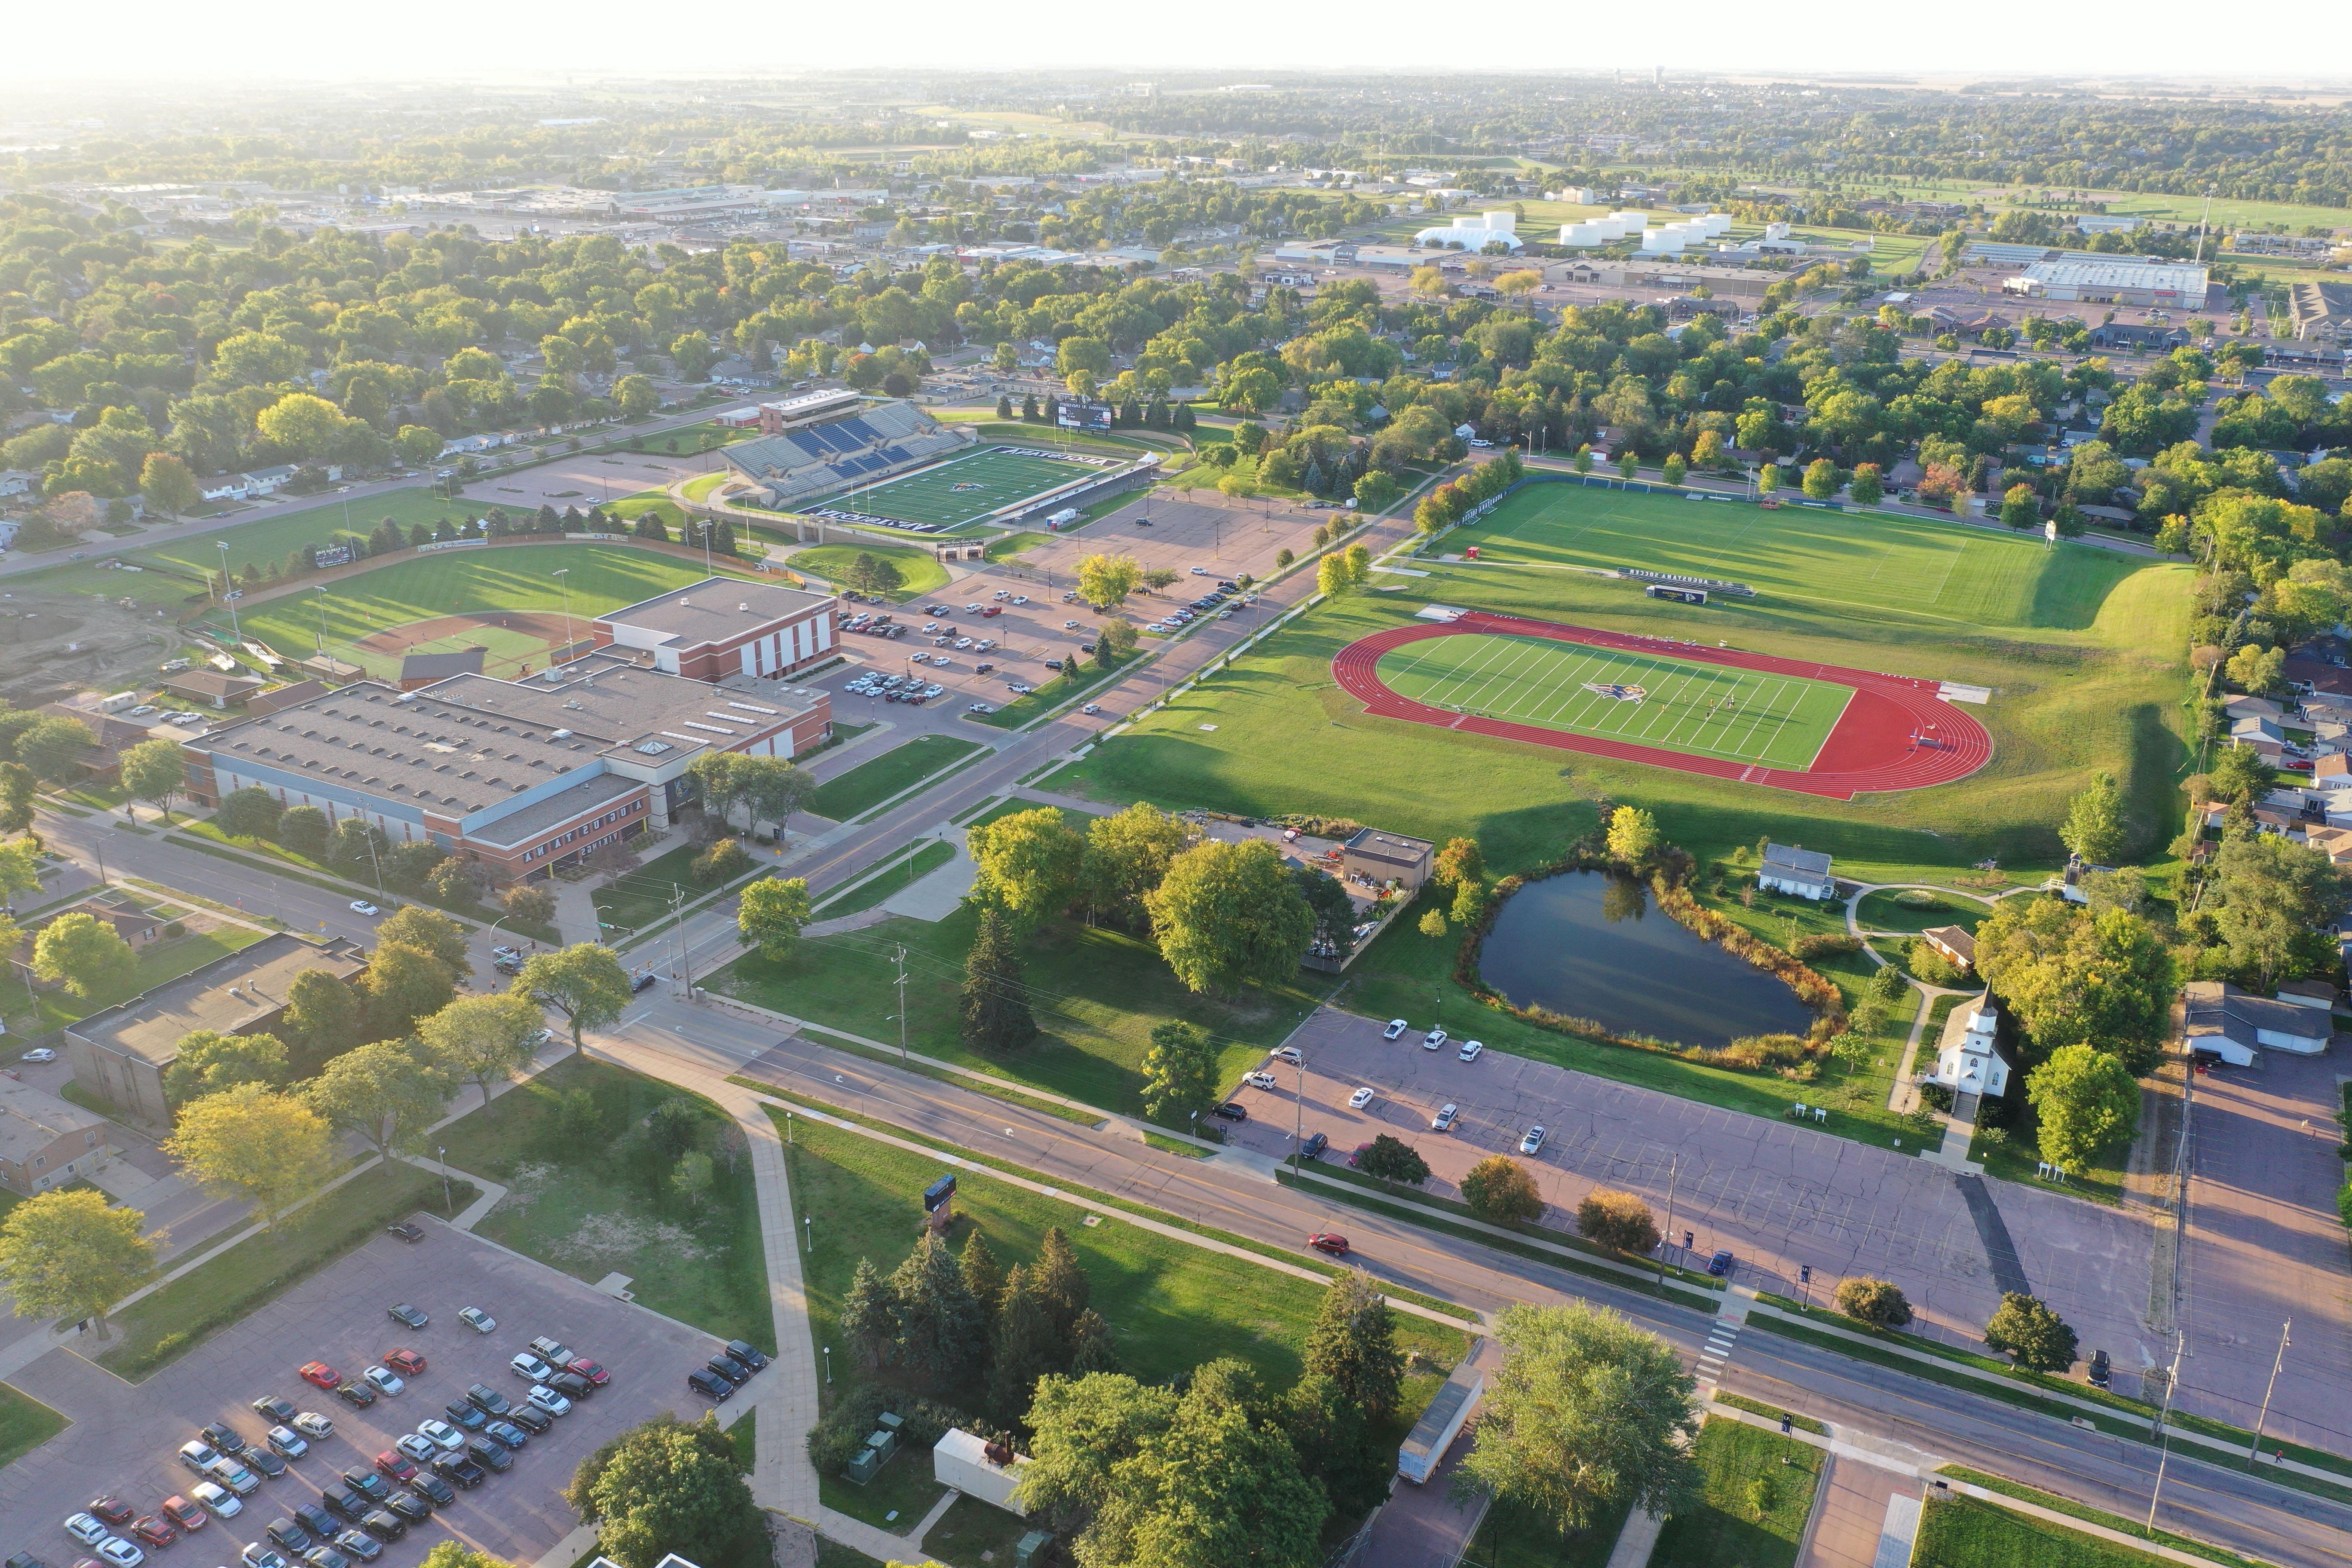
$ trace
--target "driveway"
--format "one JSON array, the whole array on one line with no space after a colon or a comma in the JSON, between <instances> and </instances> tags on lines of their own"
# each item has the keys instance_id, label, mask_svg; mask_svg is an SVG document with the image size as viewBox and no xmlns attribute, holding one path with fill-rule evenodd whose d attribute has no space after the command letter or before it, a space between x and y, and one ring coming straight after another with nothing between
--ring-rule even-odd
<instances>
[{"instance_id":1,"label":"driveway","mask_svg":"<svg viewBox=\"0 0 2352 1568\"><path fill-rule=\"evenodd\" d=\"M247 1402L269 1394L331 1416L337 1431L253 1497L236 1519L215 1519L175 1557L224 1564L298 1502L314 1502L340 1469L371 1467L374 1455L481 1381L512 1400L527 1388L505 1364L536 1335L549 1335L607 1365L614 1381L515 1456L515 1469L492 1478L384 1552L385 1568L410 1568L439 1540L453 1536L507 1562L532 1563L577 1524L561 1493L583 1458L609 1437L666 1409L692 1419L704 1406L684 1385L685 1373L718 1348L711 1337L600 1292L538 1263L425 1217L427 1240L413 1247L381 1235L135 1387L67 1351L48 1354L10 1381L72 1418L72 1426L0 1472L0 1551L31 1551L53 1563L79 1556L58 1522L101 1492L118 1493L143 1512L194 1482L175 1453L206 1422L227 1419L251 1442L267 1429ZM429 1363L404 1394L359 1411L299 1381L297 1368L315 1357L351 1376L398 1344L418 1351ZM383 1310L396 1300L419 1305L432 1319L424 1331L398 1330ZM457 1321L459 1308L478 1304L499 1320L495 1332L478 1336Z\"/></svg>"},{"instance_id":2,"label":"driveway","mask_svg":"<svg viewBox=\"0 0 2352 1568\"><path fill-rule=\"evenodd\" d=\"M1691 1232L1693 1262L1723 1247L1736 1253L1740 1281L1798 1299L1800 1265L1812 1267L1811 1299L1820 1303L1847 1274L1891 1279L1943 1339L1974 1344L2005 1288L2041 1294L2078 1330L2084 1349L2106 1348L2121 1371L2156 1364L2166 1346L2146 1328L2150 1238L2146 1223L2121 1211L2019 1184L1961 1177L1912 1156L1490 1050L1473 1064L1420 1047L1421 1029L1383 1042L1381 1023L1325 1008L1290 1038L1306 1055L1304 1119L1294 1107L1299 1069L1276 1065L1276 1089L1241 1092L1252 1119L1231 1133L1244 1148L1287 1153L1294 1124L1329 1135L1335 1161L1383 1131L1412 1143L1433 1166L1432 1193L1457 1197L1459 1178L1487 1154L1506 1152L1529 1168L1547 1203L1546 1223L1572 1230L1574 1207L1597 1185L1635 1192L1651 1205L1674 1245ZM1450 1134L1430 1130L1430 1114L1448 1101L1462 1109ZM1518 1154L1520 1135L1539 1122L1549 1134L1538 1156ZM1380 1091L1362 1111L1347 1109L1346 1097L1360 1084Z\"/></svg>"}]
</instances>

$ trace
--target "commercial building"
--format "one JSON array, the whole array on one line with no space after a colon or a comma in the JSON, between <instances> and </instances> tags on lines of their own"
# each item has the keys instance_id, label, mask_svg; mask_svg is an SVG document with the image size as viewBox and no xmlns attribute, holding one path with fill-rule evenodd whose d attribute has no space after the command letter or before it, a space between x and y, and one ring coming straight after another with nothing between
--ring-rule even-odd
<instances>
[{"instance_id":1,"label":"commercial building","mask_svg":"<svg viewBox=\"0 0 2352 1568\"><path fill-rule=\"evenodd\" d=\"M2031 261L2018 275L2003 279L2004 291L2052 300L2195 310L2203 307L2208 290L2208 269L2201 265L2127 258L2105 258L2084 253L2055 253L2052 258Z\"/></svg>"},{"instance_id":2,"label":"commercial building","mask_svg":"<svg viewBox=\"0 0 2352 1568\"><path fill-rule=\"evenodd\" d=\"M1427 841L1365 827L1348 839L1342 847L1341 861L1344 877L1378 885L1392 882L1408 894L1427 882L1433 867L1434 845Z\"/></svg>"},{"instance_id":3,"label":"commercial building","mask_svg":"<svg viewBox=\"0 0 2352 1568\"><path fill-rule=\"evenodd\" d=\"M83 1177L105 1161L110 1150L107 1121L47 1092L10 1078L0 1079L0 1185L20 1196L30 1196Z\"/></svg>"},{"instance_id":4,"label":"commercial building","mask_svg":"<svg viewBox=\"0 0 2352 1568\"><path fill-rule=\"evenodd\" d=\"M837 598L772 584L717 577L597 617L593 626L593 645L600 649L609 647L649 652L654 669L699 681L716 681L734 674L770 679L788 676L830 657L835 648L835 615Z\"/></svg>"},{"instance_id":5,"label":"commercial building","mask_svg":"<svg viewBox=\"0 0 2352 1568\"><path fill-rule=\"evenodd\" d=\"M2253 1066L2264 1047L2300 1055L2320 1055L2327 1049L2332 1030L2329 1013L2291 1001L2254 996L2226 982L2189 982L2182 988L2186 1041L2196 1054L2214 1057L2232 1065Z\"/></svg>"},{"instance_id":6,"label":"commercial building","mask_svg":"<svg viewBox=\"0 0 2352 1568\"><path fill-rule=\"evenodd\" d=\"M480 675L483 671L487 650L484 647L475 646L459 651L425 654L410 654L404 657L399 676L399 687L402 691L412 691L459 675Z\"/></svg>"},{"instance_id":7,"label":"commercial building","mask_svg":"<svg viewBox=\"0 0 2352 1568\"><path fill-rule=\"evenodd\" d=\"M366 960L357 944L346 939L317 942L280 931L123 1003L65 1026L66 1054L78 1086L139 1119L160 1124L170 1119L161 1080L186 1034L203 1028L234 1036L270 1032L282 1020L295 977L308 970L322 970L348 984L366 970Z\"/></svg>"}]
</instances>

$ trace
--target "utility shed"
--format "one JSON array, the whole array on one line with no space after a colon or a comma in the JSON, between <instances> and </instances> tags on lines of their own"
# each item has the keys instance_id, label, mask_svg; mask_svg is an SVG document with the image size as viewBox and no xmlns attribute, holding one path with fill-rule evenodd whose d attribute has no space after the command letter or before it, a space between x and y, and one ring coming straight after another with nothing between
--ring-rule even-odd
<instances>
[{"instance_id":1,"label":"utility shed","mask_svg":"<svg viewBox=\"0 0 2352 1568\"><path fill-rule=\"evenodd\" d=\"M1027 1510L1016 1496L1019 1470L1032 1462L1028 1458L1013 1454L1009 1449L994 1448L977 1435L953 1427L933 1447L934 1476L940 1483L1024 1518Z\"/></svg>"}]
</instances>

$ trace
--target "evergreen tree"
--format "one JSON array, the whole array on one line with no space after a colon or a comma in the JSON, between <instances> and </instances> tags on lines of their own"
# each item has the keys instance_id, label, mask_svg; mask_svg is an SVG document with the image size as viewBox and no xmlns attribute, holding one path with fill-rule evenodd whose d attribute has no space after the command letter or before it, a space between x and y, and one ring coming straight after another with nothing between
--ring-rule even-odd
<instances>
[{"instance_id":1,"label":"evergreen tree","mask_svg":"<svg viewBox=\"0 0 2352 1568\"><path fill-rule=\"evenodd\" d=\"M967 961L967 973L963 988L961 1034L964 1043L973 1048L1000 1054L1022 1048L1036 1037L1038 1030L1031 1010L1013 922L992 903L983 909Z\"/></svg>"},{"instance_id":2,"label":"evergreen tree","mask_svg":"<svg viewBox=\"0 0 2352 1568\"><path fill-rule=\"evenodd\" d=\"M1163 398L1154 395L1144 408L1144 423L1147 427L1156 429L1166 429L1170 424L1170 415L1169 406Z\"/></svg>"},{"instance_id":3,"label":"evergreen tree","mask_svg":"<svg viewBox=\"0 0 2352 1568\"><path fill-rule=\"evenodd\" d=\"M1318 460L1310 458L1310 461L1300 481L1302 488L1313 494L1322 495L1328 488L1328 479Z\"/></svg>"},{"instance_id":4,"label":"evergreen tree","mask_svg":"<svg viewBox=\"0 0 2352 1568\"><path fill-rule=\"evenodd\" d=\"M1298 1457L1302 1474L1321 1482L1335 1510L1353 1515L1367 1512L1385 1497L1393 1459L1377 1442L1376 1426L1331 1379L1309 1371L1283 1401L1282 1423Z\"/></svg>"},{"instance_id":5,"label":"evergreen tree","mask_svg":"<svg viewBox=\"0 0 2352 1568\"><path fill-rule=\"evenodd\" d=\"M1024 422L1035 423L1039 417L1039 410L1034 394L1024 394L1021 416Z\"/></svg>"},{"instance_id":6,"label":"evergreen tree","mask_svg":"<svg viewBox=\"0 0 2352 1568\"><path fill-rule=\"evenodd\" d=\"M1087 1310L1090 1299L1090 1281L1077 1259L1065 1231L1057 1224L1047 1231L1031 1273L1058 1338L1066 1343L1080 1314Z\"/></svg>"},{"instance_id":7,"label":"evergreen tree","mask_svg":"<svg viewBox=\"0 0 2352 1568\"><path fill-rule=\"evenodd\" d=\"M551 504L544 503L537 510L535 528L538 532L553 532L562 531L562 521Z\"/></svg>"},{"instance_id":8,"label":"evergreen tree","mask_svg":"<svg viewBox=\"0 0 2352 1568\"><path fill-rule=\"evenodd\" d=\"M408 542L413 546L421 546L433 541L433 531L425 524L421 522L413 525L408 531Z\"/></svg>"},{"instance_id":9,"label":"evergreen tree","mask_svg":"<svg viewBox=\"0 0 2352 1568\"><path fill-rule=\"evenodd\" d=\"M926 1233L888 1281L897 1298L898 1352L902 1363L937 1377L956 1377L967 1373L985 1352L980 1305L966 1284L955 1258L940 1237Z\"/></svg>"},{"instance_id":10,"label":"evergreen tree","mask_svg":"<svg viewBox=\"0 0 2352 1568\"><path fill-rule=\"evenodd\" d=\"M853 1353L862 1355L875 1367L881 1366L898 1337L897 1295L890 1280L882 1275L869 1258L861 1258L844 1301L838 1322Z\"/></svg>"},{"instance_id":11,"label":"evergreen tree","mask_svg":"<svg viewBox=\"0 0 2352 1568\"><path fill-rule=\"evenodd\" d=\"M1074 1322L1069 1339L1068 1373L1076 1378L1100 1373L1118 1373L1124 1370L1107 1321L1099 1313L1089 1309L1081 1312Z\"/></svg>"},{"instance_id":12,"label":"evergreen tree","mask_svg":"<svg viewBox=\"0 0 2352 1568\"><path fill-rule=\"evenodd\" d=\"M1179 432L1190 434L1197 427L1197 418L1189 403L1178 403L1173 413L1173 428Z\"/></svg>"},{"instance_id":13,"label":"evergreen tree","mask_svg":"<svg viewBox=\"0 0 2352 1568\"><path fill-rule=\"evenodd\" d=\"M1041 422L1050 426L1057 426L1060 409L1060 400L1053 393L1047 393L1040 410Z\"/></svg>"},{"instance_id":14,"label":"evergreen tree","mask_svg":"<svg viewBox=\"0 0 2352 1568\"><path fill-rule=\"evenodd\" d=\"M1364 1275L1350 1271L1335 1277L1324 1296L1306 1349L1307 1373L1328 1380L1341 1395L1377 1422L1397 1409L1405 1362L1395 1342L1393 1317L1382 1296Z\"/></svg>"},{"instance_id":15,"label":"evergreen tree","mask_svg":"<svg viewBox=\"0 0 2352 1568\"><path fill-rule=\"evenodd\" d=\"M736 535L732 522L723 519L719 521L711 538L710 548L715 556L733 557L737 552Z\"/></svg>"},{"instance_id":16,"label":"evergreen tree","mask_svg":"<svg viewBox=\"0 0 2352 1568\"><path fill-rule=\"evenodd\" d=\"M1061 1370L1066 1352L1031 1270L1018 1265L1006 1276L988 1384L988 1406L992 1415L1008 1425L1024 1425L1038 1378Z\"/></svg>"},{"instance_id":17,"label":"evergreen tree","mask_svg":"<svg viewBox=\"0 0 2352 1568\"><path fill-rule=\"evenodd\" d=\"M1009 395L1001 394L997 401L996 416L1000 421L1009 421L1013 416L1013 410Z\"/></svg>"},{"instance_id":18,"label":"evergreen tree","mask_svg":"<svg viewBox=\"0 0 2352 1568\"><path fill-rule=\"evenodd\" d=\"M992 1337L1006 1281L1005 1272L989 1247L981 1229L975 1225L958 1259L966 1285L981 1306L984 1331Z\"/></svg>"}]
</instances>

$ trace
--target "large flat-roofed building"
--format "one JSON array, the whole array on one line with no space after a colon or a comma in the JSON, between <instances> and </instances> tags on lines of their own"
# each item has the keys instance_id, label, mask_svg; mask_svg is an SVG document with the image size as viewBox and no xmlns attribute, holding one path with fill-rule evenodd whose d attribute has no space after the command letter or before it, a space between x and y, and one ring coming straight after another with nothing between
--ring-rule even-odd
<instances>
[{"instance_id":1,"label":"large flat-roofed building","mask_svg":"<svg viewBox=\"0 0 2352 1568\"><path fill-rule=\"evenodd\" d=\"M1341 850L1342 871L1374 884L1394 883L1409 893L1429 879L1435 846L1428 841L1364 827L1346 841Z\"/></svg>"},{"instance_id":2,"label":"large flat-roofed building","mask_svg":"<svg viewBox=\"0 0 2352 1568\"><path fill-rule=\"evenodd\" d=\"M2290 288L2291 313L2296 340L2311 342L2352 345L2352 282L2295 281Z\"/></svg>"},{"instance_id":3,"label":"large flat-roofed building","mask_svg":"<svg viewBox=\"0 0 2352 1568\"><path fill-rule=\"evenodd\" d=\"M2204 305L2208 289L2208 269L2197 264L2122 258L2104 258L2086 253L2061 253L2057 258L2031 262L2016 276L2003 280L2003 289L2032 298L2066 301L2197 310Z\"/></svg>"},{"instance_id":4,"label":"large flat-roofed building","mask_svg":"<svg viewBox=\"0 0 2352 1568\"><path fill-rule=\"evenodd\" d=\"M593 624L594 645L648 652L656 670L712 683L733 674L773 680L835 655L836 597L770 584L715 577L598 617Z\"/></svg>"},{"instance_id":5,"label":"large flat-roofed building","mask_svg":"<svg viewBox=\"0 0 2352 1568\"><path fill-rule=\"evenodd\" d=\"M831 733L828 694L736 674L717 684L651 668L653 652L614 647L516 681L465 674L409 693L369 680L184 743L189 795L212 805L239 787L261 787L288 805L316 805L335 821L358 816L397 842L428 841L482 865L498 885L543 878L605 845L666 827L696 794L686 769L709 751L789 758L821 746ZM737 594L761 585L725 583L727 616L753 623Z\"/></svg>"},{"instance_id":6,"label":"large flat-roofed building","mask_svg":"<svg viewBox=\"0 0 2352 1568\"><path fill-rule=\"evenodd\" d=\"M348 984L367 968L360 946L345 938L320 942L279 931L127 1001L65 1026L66 1053L78 1085L135 1117L161 1124L170 1118L161 1079L186 1034L202 1028L235 1035L269 1033L282 1019L295 976L310 969L324 970Z\"/></svg>"},{"instance_id":7,"label":"large flat-roofed building","mask_svg":"<svg viewBox=\"0 0 2352 1568\"><path fill-rule=\"evenodd\" d=\"M84 1176L106 1159L110 1146L106 1120L47 1092L12 1079L0 1079L0 1185L22 1196L31 1196Z\"/></svg>"}]
</instances>

